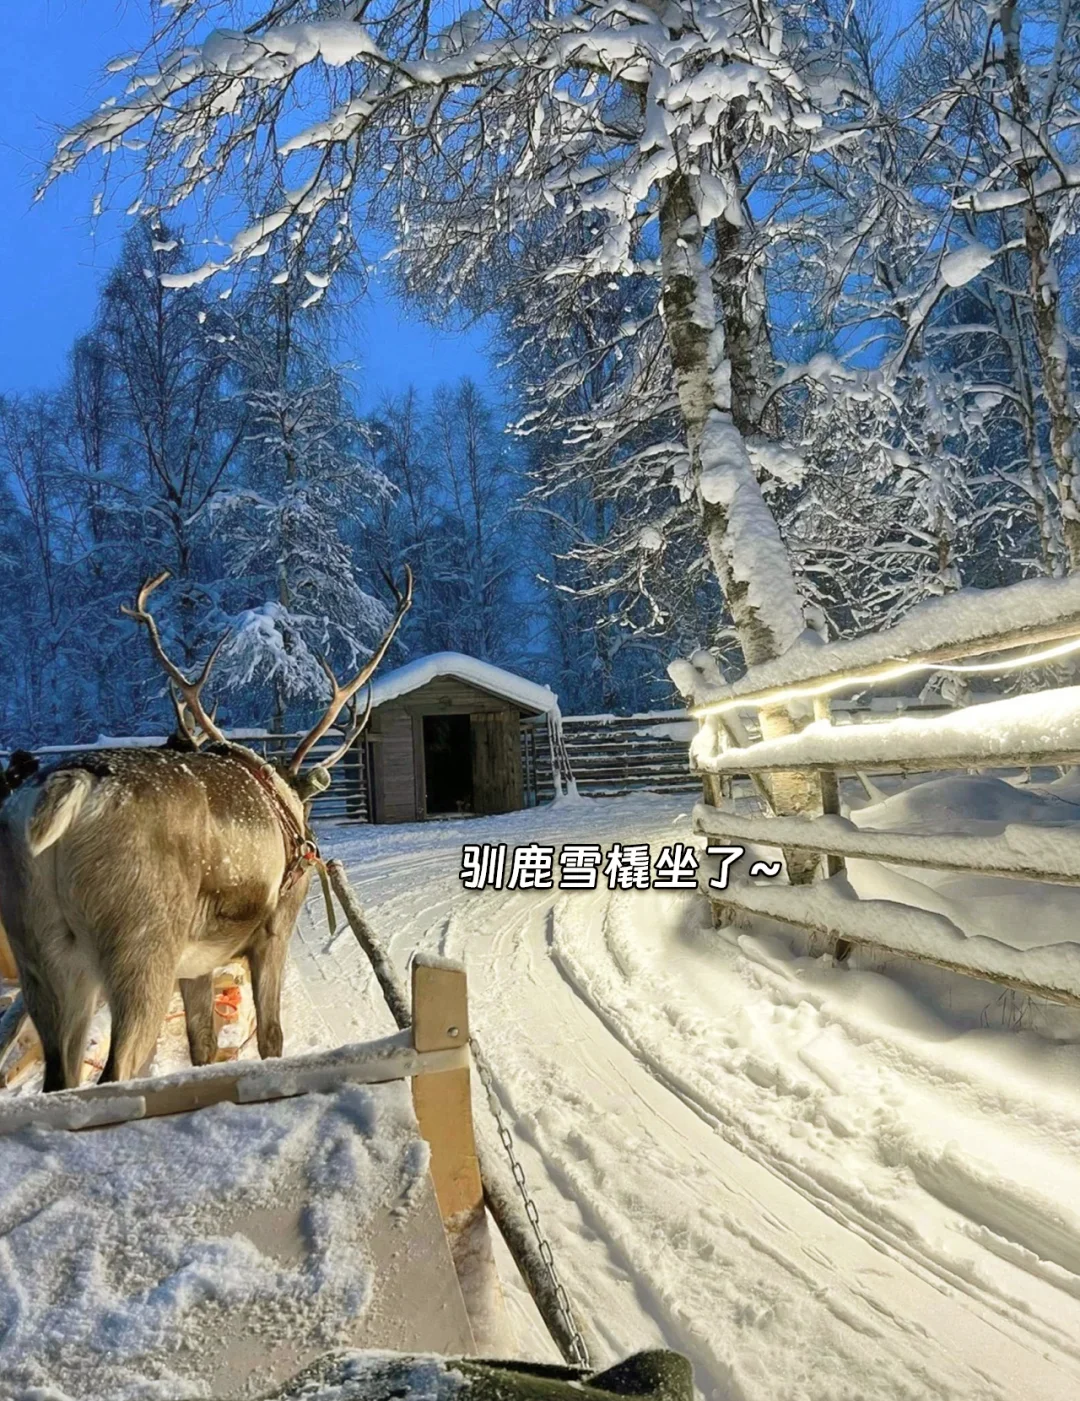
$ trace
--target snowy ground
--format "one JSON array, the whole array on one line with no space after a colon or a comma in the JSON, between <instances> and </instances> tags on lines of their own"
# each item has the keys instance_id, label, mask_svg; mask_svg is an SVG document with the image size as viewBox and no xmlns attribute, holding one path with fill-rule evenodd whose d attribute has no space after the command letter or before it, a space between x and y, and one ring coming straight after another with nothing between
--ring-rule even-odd
<instances>
[{"instance_id":1,"label":"snowy ground","mask_svg":"<svg viewBox=\"0 0 1080 1401\"><path fill-rule=\"evenodd\" d=\"M461 842L651 842L691 841L686 801L638 795L463 823L326 830L323 844L344 861L368 916L402 965L420 948L467 961L474 1028L491 1060L559 1266L585 1320L599 1362L660 1342L691 1357L703 1395L727 1401L855 1401L859 1398L1080 1398L1080 1015L897 962L834 969L798 956L796 940L779 929L712 931L705 899L696 893L464 892L458 877ZM391 1028L378 988L348 930L329 939L320 903L312 899L298 932L287 995L287 1049L374 1037ZM904 898L966 900L973 892L921 883L907 870ZM1031 885L1000 906L1025 931L1040 907ZM1056 931L1080 911L1080 891L1055 890L1051 908ZM515 1298L523 1353L537 1355L543 1344ZM881 806L882 825L904 825L904 799ZM870 869L875 895L894 874Z\"/></svg>"},{"instance_id":2,"label":"snowy ground","mask_svg":"<svg viewBox=\"0 0 1080 1401\"><path fill-rule=\"evenodd\" d=\"M1080 1014L903 961L857 955L843 969L801 957L799 936L772 924L714 932L704 896L691 892L465 892L459 879L462 842L648 844L692 843L688 799L639 795L473 821L384 828L333 826L321 833L326 852L342 858L369 919L403 968L417 949L458 957L468 964L473 1028L487 1053L559 1266L584 1321L597 1364L658 1343L687 1353L709 1401L960 1401L967 1398L1080 1399ZM331 937L315 890L294 939L283 1010L288 1053L374 1038L394 1029L375 979L347 925ZM1021 948L1077 938L1080 890L850 863L850 880L864 897L899 899L945 913L969 934L985 934ZM955 776L872 802L854 786L847 793L858 825L889 831L996 833L1015 822L1058 828L1080 823L1080 790L1070 779L1040 786ZM505 1252L501 1259L519 1356L555 1357ZM179 1021L159 1046L158 1072L187 1062ZM477 1095L477 1130L492 1139L491 1120Z\"/></svg>"}]
</instances>

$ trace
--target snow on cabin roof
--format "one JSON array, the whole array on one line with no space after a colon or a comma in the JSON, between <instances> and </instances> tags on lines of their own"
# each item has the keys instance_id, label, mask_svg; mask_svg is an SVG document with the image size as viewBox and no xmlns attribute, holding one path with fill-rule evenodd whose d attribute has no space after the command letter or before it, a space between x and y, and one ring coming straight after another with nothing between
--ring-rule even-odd
<instances>
[{"instance_id":1,"label":"snow on cabin roof","mask_svg":"<svg viewBox=\"0 0 1080 1401\"><path fill-rule=\"evenodd\" d=\"M521 708L541 714L558 712L558 697L548 687L532 682L504 669L458 652L442 652L418 658L391 672L377 676L373 683L372 707L375 708L420 688L439 677L451 677L518 704Z\"/></svg>"}]
</instances>

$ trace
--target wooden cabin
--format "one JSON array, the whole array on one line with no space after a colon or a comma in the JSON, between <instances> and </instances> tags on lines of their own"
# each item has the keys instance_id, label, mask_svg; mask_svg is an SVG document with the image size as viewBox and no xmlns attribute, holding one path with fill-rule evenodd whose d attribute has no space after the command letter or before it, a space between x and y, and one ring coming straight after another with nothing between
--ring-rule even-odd
<instances>
[{"instance_id":1,"label":"wooden cabin","mask_svg":"<svg viewBox=\"0 0 1080 1401\"><path fill-rule=\"evenodd\" d=\"M408 822L443 817L502 813L523 808L522 724L557 710L557 698L549 689L502 669L456 652L426 656L374 680L371 720L365 737L369 820L381 823Z\"/></svg>"}]
</instances>

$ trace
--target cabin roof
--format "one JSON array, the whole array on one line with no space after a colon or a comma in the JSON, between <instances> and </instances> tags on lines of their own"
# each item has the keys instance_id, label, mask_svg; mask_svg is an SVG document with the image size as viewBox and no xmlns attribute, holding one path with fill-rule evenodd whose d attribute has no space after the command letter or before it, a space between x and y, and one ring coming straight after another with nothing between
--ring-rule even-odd
<instances>
[{"instance_id":1,"label":"cabin roof","mask_svg":"<svg viewBox=\"0 0 1080 1401\"><path fill-rule=\"evenodd\" d=\"M440 677L451 677L513 703L522 710L536 714L546 714L558 711L558 697L548 687L535 683L504 669L458 652L440 652L416 659L393 671L377 676L373 683L372 706L376 708L422 687Z\"/></svg>"}]
</instances>

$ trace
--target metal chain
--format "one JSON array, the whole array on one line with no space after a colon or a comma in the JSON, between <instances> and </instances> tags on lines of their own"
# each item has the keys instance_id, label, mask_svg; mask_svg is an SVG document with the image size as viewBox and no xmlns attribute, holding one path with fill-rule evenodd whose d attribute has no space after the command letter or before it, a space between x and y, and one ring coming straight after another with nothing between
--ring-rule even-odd
<instances>
[{"instance_id":1,"label":"metal chain","mask_svg":"<svg viewBox=\"0 0 1080 1401\"><path fill-rule=\"evenodd\" d=\"M575 1319L567 1291L558 1274L550 1245L543 1233L536 1204L529 1191L523 1167L517 1156L511 1134L506 1124L489 1065L475 1039L471 1038L471 1051L495 1121L499 1136L510 1164L512 1175L523 1202L525 1212L534 1233L541 1258L547 1270L561 1317L570 1342L575 1364L585 1369L590 1367L589 1353L584 1339Z\"/></svg>"}]
</instances>

